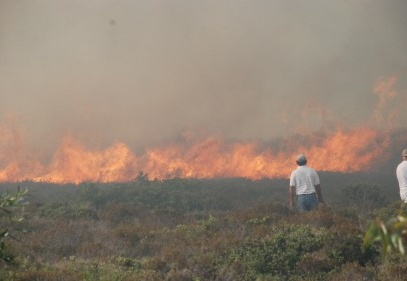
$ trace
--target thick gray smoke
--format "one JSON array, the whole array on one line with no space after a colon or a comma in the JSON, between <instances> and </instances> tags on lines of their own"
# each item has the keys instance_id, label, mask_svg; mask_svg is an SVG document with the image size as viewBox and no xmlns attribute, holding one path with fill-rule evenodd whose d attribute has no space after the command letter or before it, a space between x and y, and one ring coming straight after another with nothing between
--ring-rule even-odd
<instances>
[{"instance_id":1,"label":"thick gray smoke","mask_svg":"<svg viewBox=\"0 0 407 281\"><path fill-rule=\"evenodd\" d=\"M407 107L407 1L361 0L357 1L295 0L228 0L174 0L170 1L158 0L0 0L0 107L2 124L11 119L21 127L30 145L38 149L54 148L64 135L70 134L90 145L108 145L116 141L122 141L135 148L162 142L185 131L203 130L220 135L225 138L246 140L253 139L266 140L307 130L317 130L339 125L357 126L371 122L381 96L383 103L379 109L394 112L396 106ZM374 86L390 77L396 78L388 91L397 93L392 98L393 105L385 104L386 96L375 93ZM391 116L401 119L405 115L400 111Z\"/></svg>"}]
</instances>

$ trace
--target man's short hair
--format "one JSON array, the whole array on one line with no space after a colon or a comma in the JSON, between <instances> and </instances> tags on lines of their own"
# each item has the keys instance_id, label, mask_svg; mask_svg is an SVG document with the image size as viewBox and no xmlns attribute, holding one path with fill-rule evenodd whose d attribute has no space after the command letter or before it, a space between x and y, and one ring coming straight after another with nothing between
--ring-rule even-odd
<instances>
[{"instance_id":1,"label":"man's short hair","mask_svg":"<svg viewBox=\"0 0 407 281\"><path fill-rule=\"evenodd\" d=\"M405 148L404 150L403 148L402 155L402 156L407 158L407 148Z\"/></svg>"},{"instance_id":2,"label":"man's short hair","mask_svg":"<svg viewBox=\"0 0 407 281\"><path fill-rule=\"evenodd\" d=\"M300 154L298 155L296 160L297 164L301 166L306 164L307 163L307 159L305 155L304 154Z\"/></svg>"}]
</instances>

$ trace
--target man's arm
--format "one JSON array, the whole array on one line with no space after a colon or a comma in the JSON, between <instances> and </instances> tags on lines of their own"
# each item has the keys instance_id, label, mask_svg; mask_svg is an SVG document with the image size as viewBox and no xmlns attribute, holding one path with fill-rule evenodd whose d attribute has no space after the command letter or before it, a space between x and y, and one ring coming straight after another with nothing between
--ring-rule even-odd
<instances>
[{"instance_id":1,"label":"man's arm","mask_svg":"<svg viewBox=\"0 0 407 281\"><path fill-rule=\"evenodd\" d=\"M320 184L316 184L318 185L315 185L315 188L318 199L320 203L324 203L322 195L321 188Z\"/></svg>"},{"instance_id":2,"label":"man's arm","mask_svg":"<svg viewBox=\"0 0 407 281\"><path fill-rule=\"evenodd\" d=\"M294 205L294 202L296 193L295 188L294 186L289 186L289 205L291 209Z\"/></svg>"}]
</instances>

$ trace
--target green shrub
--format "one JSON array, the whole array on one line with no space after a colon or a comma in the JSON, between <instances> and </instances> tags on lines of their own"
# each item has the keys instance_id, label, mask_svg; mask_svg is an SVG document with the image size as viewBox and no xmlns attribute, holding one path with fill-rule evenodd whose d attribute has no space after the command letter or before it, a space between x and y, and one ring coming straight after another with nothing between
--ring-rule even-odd
<instances>
[{"instance_id":1,"label":"green shrub","mask_svg":"<svg viewBox=\"0 0 407 281\"><path fill-rule=\"evenodd\" d=\"M15 233L22 230L18 228L18 224L22 221L23 217L22 212L23 209L22 206L24 195L27 195L27 190L22 190L18 189L15 193L6 192L0 195L0 201L0 259L7 262L11 262L14 260L14 256L8 251L7 247L6 240L10 238L15 238Z\"/></svg>"},{"instance_id":2,"label":"green shrub","mask_svg":"<svg viewBox=\"0 0 407 281\"><path fill-rule=\"evenodd\" d=\"M404 281L406 280L407 272L407 257L398 255L397 256L393 255L387 259L382 262L377 268L377 274L378 280L383 281Z\"/></svg>"},{"instance_id":3,"label":"green shrub","mask_svg":"<svg viewBox=\"0 0 407 281\"><path fill-rule=\"evenodd\" d=\"M74 281L83 280L80 272L63 269L48 270L44 269L32 269L25 271L16 273L14 276L10 277L9 281L66 281Z\"/></svg>"},{"instance_id":4,"label":"green shrub","mask_svg":"<svg viewBox=\"0 0 407 281\"><path fill-rule=\"evenodd\" d=\"M298 273L298 269L297 265L304 255L315 251L322 247L323 243L326 238L326 231L323 229L317 229L303 225L298 226L292 225L284 225L282 228L277 230L268 237L263 239L248 241L239 246L235 247L228 256L229 266L232 270L239 270L239 274L244 274L240 280L256 280L257 276L268 275L284 278L289 275Z\"/></svg>"},{"instance_id":5,"label":"green shrub","mask_svg":"<svg viewBox=\"0 0 407 281\"><path fill-rule=\"evenodd\" d=\"M374 270L375 269L362 266L355 262L353 263L349 263L344 265L340 270L329 275L326 280L333 281L342 281L347 280L351 281L355 280L376 280ZM379 279L383 281L385 280Z\"/></svg>"},{"instance_id":6,"label":"green shrub","mask_svg":"<svg viewBox=\"0 0 407 281\"><path fill-rule=\"evenodd\" d=\"M330 240L332 241L329 245L327 252L328 257L332 265L338 267L345 264L355 262L363 266L364 265L370 262L374 262L381 253L374 247L363 247L363 240L361 235L356 236L343 233L336 233Z\"/></svg>"},{"instance_id":7,"label":"green shrub","mask_svg":"<svg viewBox=\"0 0 407 281\"><path fill-rule=\"evenodd\" d=\"M84 203L76 204L78 203L58 202L52 202L42 206L37 209L36 213L41 217L53 218L58 219L76 219L87 218L96 219L98 216L96 210L88 204Z\"/></svg>"}]
</instances>

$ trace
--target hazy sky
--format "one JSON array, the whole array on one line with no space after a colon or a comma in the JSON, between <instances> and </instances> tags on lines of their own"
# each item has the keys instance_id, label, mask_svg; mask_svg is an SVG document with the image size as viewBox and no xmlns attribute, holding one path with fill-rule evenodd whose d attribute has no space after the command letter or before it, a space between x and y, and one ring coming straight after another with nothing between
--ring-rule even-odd
<instances>
[{"instance_id":1,"label":"hazy sky","mask_svg":"<svg viewBox=\"0 0 407 281\"><path fill-rule=\"evenodd\" d=\"M99 145L122 141L134 148L157 143L173 138L185 131L203 130L230 139L242 140L255 139L266 140L308 129L316 130L341 124L356 126L367 123L381 98L373 91L376 84L391 77L397 77L390 89L397 92L397 100L392 100L395 105L407 108L407 1L357 0L306 0L71 0L0 0L0 122L6 124L10 122L21 129L28 141L36 146L55 146L68 132L88 144Z\"/></svg>"}]
</instances>

